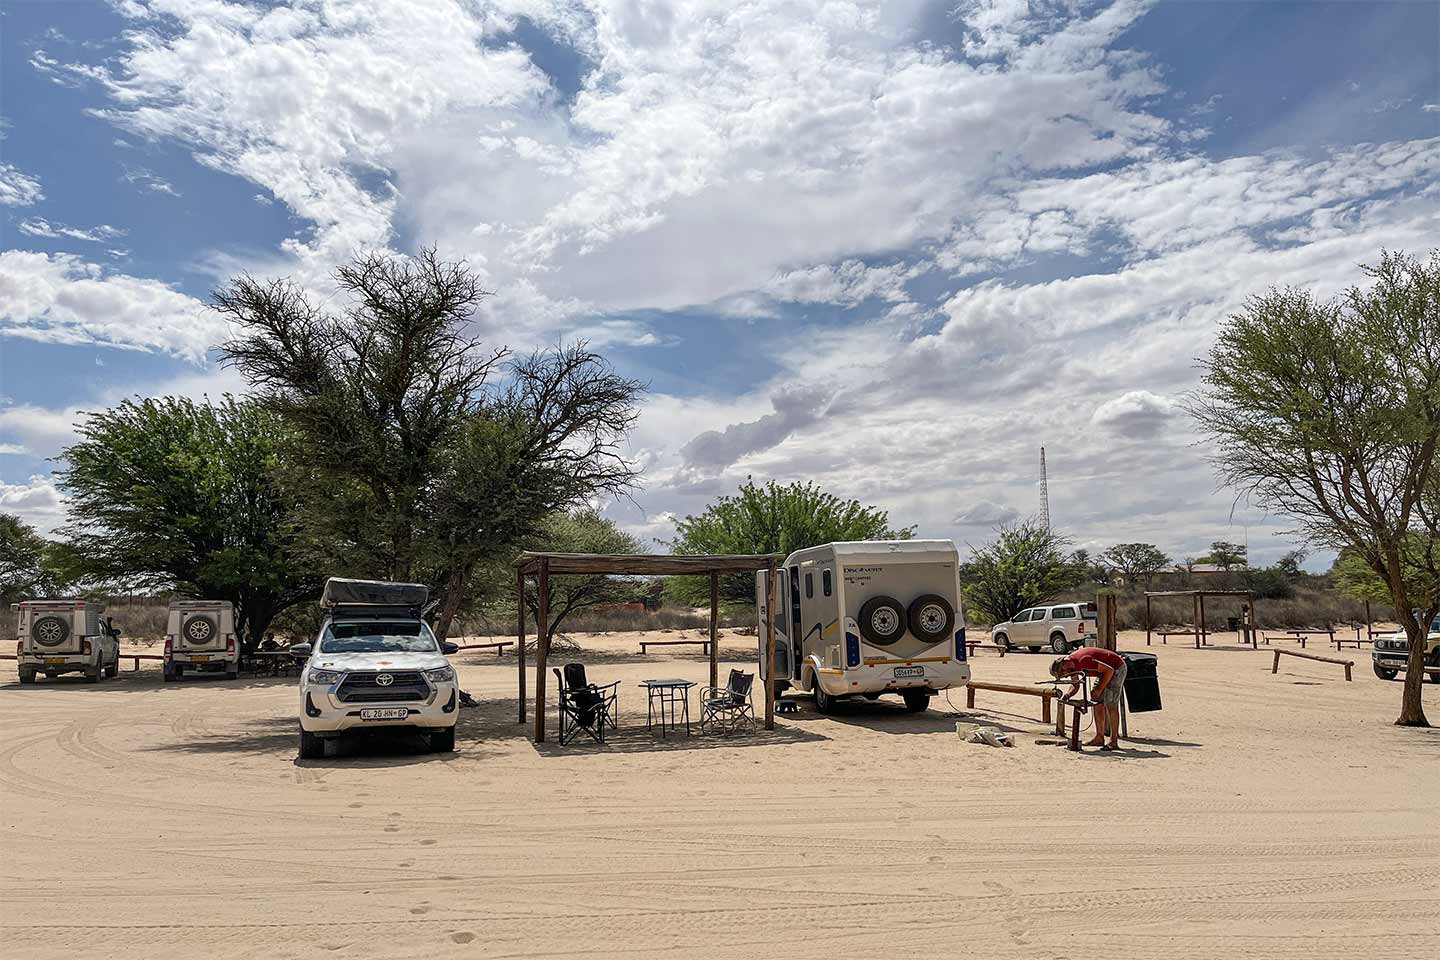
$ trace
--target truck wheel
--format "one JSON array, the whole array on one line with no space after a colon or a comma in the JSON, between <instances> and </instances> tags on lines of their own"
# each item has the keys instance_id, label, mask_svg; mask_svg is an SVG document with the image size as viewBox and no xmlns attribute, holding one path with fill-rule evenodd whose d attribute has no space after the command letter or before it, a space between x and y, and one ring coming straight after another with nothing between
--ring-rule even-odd
<instances>
[{"instance_id":1,"label":"truck wheel","mask_svg":"<svg viewBox=\"0 0 1440 960\"><path fill-rule=\"evenodd\" d=\"M325 753L324 740L318 735L305 731L302 726L299 737L299 759L322 759Z\"/></svg>"},{"instance_id":2,"label":"truck wheel","mask_svg":"<svg viewBox=\"0 0 1440 960\"><path fill-rule=\"evenodd\" d=\"M1373 664L1373 673L1380 679L1390 681L1395 679L1397 674L1396 670L1383 667L1377 664Z\"/></svg>"},{"instance_id":3,"label":"truck wheel","mask_svg":"<svg viewBox=\"0 0 1440 960\"><path fill-rule=\"evenodd\" d=\"M119 656L118 653L114 661L106 670L105 676L108 678L116 678L119 673Z\"/></svg>"},{"instance_id":4,"label":"truck wheel","mask_svg":"<svg viewBox=\"0 0 1440 960\"><path fill-rule=\"evenodd\" d=\"M19 683L23 685L33 684L35 681L35 670L31 669L21 668L18 672Z\"/></svg>"},{"instance_id":5,"label":"truck wheel","mask_svg":"<svg viewBox=\"0 0 1440 960\"><path fill-rule=\"evenodd\" d=\"M901 692L907 711L917 713L927 711L930 700L930 694L927 690L919 689L908 689Z\"/></svg>"},{"instance_id":6,"label":"truck wheel","mask_svg":"<svg viewBox=\"0 0 1440 960\"><path fill-rule=\"evenodd\" d=\"M1011 652L1014 648L1010 643L1007 635L1002 633L994 636L993 641L995 646L1004 652Z\"/></svg>"},{"instance_id":7,"label":"truck wheel","mask_svg":"<svg viewBox=\"0 0 1440 960\"><path fill-rule=\"evenodd\" d=\"M825 715L834 714L836 707L836 699L823 690L819 683L818 676L812 676L812 687L815 705L818 713Z\"/></svg>"},{"instance_id":8,"label":"truck wheel","mask_svg":"<svg viewBox=\"0 0 1440 960\"><path fill-rule=\"evenodd\" d=\"M87 669L84 673L84 682L88 684L95 684L100 682L103 671L101 664L98 660L93 669Z\"/></svg>"},{"instance_id":9,"label":"truck wheel","mask_svg":"<svg viewBox=\"0 0 1440 960\"><path fill-rule=\"evenodd\" d=\"M907 616L907 624L913 636L927 643L936 643L949 640L955 625L955 614L952 606L943 596L928 594L916 598L910 605Z\"/></svg>"},{"instance_id":10,"label":"truck wheel","mask_svg":"<svg viewBox=\"0 0 1440 960\"><path fill-rule=\"evenodd\" d=\"M162 666L162 678L163 682L168 683L172 682L174 678L173 670L170 665L167 664Z\"/></svg>"},{"instance_id":11,"label":"truck wheel","mask_svg":"<svg viewBox=\"0 0 1440 960\"><path fill-rule=\"evenodd\" d=\"M227 680L238 680L239 676L239 671L238 666L227 670L225 674Z\"/></svg>"},{"instance_id":12,"label":"truck wheel","mask_svg":"<svg viewBox=\"0 0 1440 960\"><path fill-rule=\"evenodd\" d=\"M862 605L858 619L858 625L862 635L867 641L876 646L888 646L899 640L906 633L907 617L905 609L894 599L887 596L878 596L870 599Z\"/></svg>"},{"instance_id":13,"label":"truck wheel","mask_svg":"<svg viewBox=\"0 0 1440 960\"><path fill-rule=\"evenodd\" d=\"M455 749L455 728L453 725L442 730L430 732L429 737L430 751L437 753L452 753Z\"/></svg>"},{"instance_id":14,"label":"truck wheel","mask_svg":"<svg viewBox=\"0 0 1440 960\"><path fill-rule=\"evenodd\" d=\"M1051 651L1056 654L1063 655L1068 652L1069 641L1064 633L1055 633L1050 639L1050 643Z\"/></svg>"},{"instance_id":15,"label":"truck wheel","mask_svg":"<svg viewBox=\"0 0 1440 960\"><path fill-rule=\"evenodd\" d=\"M46 647L56 647L63 643L70 635L70 626L65 618L51 615L38 618L31 627L31 636L39 644Z\"/></svg>"}]
</instances>

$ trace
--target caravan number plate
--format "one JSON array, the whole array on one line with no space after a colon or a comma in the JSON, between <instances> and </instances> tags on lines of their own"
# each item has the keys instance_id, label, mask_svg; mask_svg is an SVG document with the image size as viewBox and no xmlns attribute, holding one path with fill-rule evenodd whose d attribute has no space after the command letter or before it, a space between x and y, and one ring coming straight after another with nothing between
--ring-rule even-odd
<instances>
[{"instance_id":1,"label":"caravan number plate","mask_svg":"<svg viewBox=\"0 0 1440 960\"><path fill-rule=\"evenodd\" d=\"M923 666L905 666L894 668L894 676L897 678L907 678L922 677L926 674Z\"/></svg>"},{"instance_id":2,"label":"caravan number plate","mask_svg":"<svg viewBox=\"0 0 1440 960\"><path fill-rule=\"evenodd\" d=\"M360 715L362 720L390 720L405 719L408 715L408 708L369 708L361 710Z\"/></svg>"},{"instance_id":3,"label":"caravan number plate","mask_svg":"<svg viewBox=\"0 0 1440 960\"><path fill-rule=\"evenodd\" d=\"M65 657L46 657L43 661L47 664L63 664L67 661Z\"/></svg>"},{"instance_id":4,"label":"caravan number plate","mask_svg":"<svg viewBox=\"0 0 1440 960\"><path fill-rule=\"evenodd\" d=\"M210 658L209 655L192 655L191 662L208 662Z\"/></svg>"}]
</instances>

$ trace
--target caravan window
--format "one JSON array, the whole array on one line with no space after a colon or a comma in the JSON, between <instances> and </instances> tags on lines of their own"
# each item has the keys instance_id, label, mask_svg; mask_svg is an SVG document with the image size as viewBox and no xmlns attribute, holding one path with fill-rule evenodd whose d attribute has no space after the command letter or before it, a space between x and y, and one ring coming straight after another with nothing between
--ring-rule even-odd
<instances>
[{"instance_id":1,"label":"caravan window","mask_svg":"<svg viewBox=\"0 0 1440 960\"><path fill-rule=\"evenodd\" d=\"M1055 607L1051 612L1051 619L1059 620L1064 619L1077 619L1075 606L1064 606L1062 607Z\"/></svg>"},{"instance_id":2,"label":"caravan window","mask_svg":"<svg viewBox=\"0 0 1440 960\"><path fill-rule=\"evenodd\" d=\"M828 569L822 570L822 588L824 597L830 597L832 594L832 572Z\"/></svg>"},{"instance_id":3,"label":"caravan window","mask_svg":"<svg viewBox=\"0 0 1440 960\"><path fill-rule=\"evenodd\" d=\"M814 594L813 575L811 572L806 572L805 577L805 595L807 599L812 598Z\"/></svg>"}]
</instances>

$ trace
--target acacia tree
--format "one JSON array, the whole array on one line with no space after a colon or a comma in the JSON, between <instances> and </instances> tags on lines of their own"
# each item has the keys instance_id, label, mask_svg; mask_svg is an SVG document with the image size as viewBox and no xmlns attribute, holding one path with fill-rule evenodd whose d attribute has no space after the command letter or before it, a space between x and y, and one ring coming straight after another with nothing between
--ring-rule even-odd
<instances>
[{"instance_id":1,"label":"acacia tree","mask_svg":"<svg viewBox=\"0 0 1440 960\"><path fill-rule=\"evenodd\" d=\"M1154 544L1146 543L1121 543L1108 548L1102 556L1105 562L1122 573L1128 582L1134 583L1143 578L1147 587L1151 584L1154 575L1165 569L1170 563L1170 558Z\"/></svg>"},{"instance_id":2,"label":"acacia tree","mask_svg":"<svg viewBox=\"0 0 1440 960\"><path fill-rule=\"evenodd\" d=\"M619 529L614 522L587 508L571 512L556 513L546 519L537 535L525 544L528 549L552 552L604 554L638 554L641 544L632 536ZM613 576L597 575L553 575L549 581L547 640L553 640L566 619L579 611L596 606L626 602L642 594L645 588L642 583ZM538 596L534 582L527 577L524 600L533 624L538 622ZM506 564L503 574L508 583L513 584L514 569Z\"/></svg>"},{"instance_id":3,"label":"acacia tree","mask_svg":"<svg viewBox=\"0 0 1440 960\"><path fill-rule=\"evenodd\" d=\"M63 451L59 481L70 497L70 519L58 557L67 575L78 582L173 589L195 598L229 600L234 604L236 630L245 649L254 648L277 613L319 592L320 578L298 555L292 533L296 504L275 482L273 472L283 427L277 418L256 404L226 398L219 405L169 397L160 399L128 400L105 412L86 415L79 427L80 441Z\"/></svg>"},{"instance_id":4,"label":"acacia tree","mask_svg":"<svg viewBox=\"0 0 1440 960\"><path fill-rule=\"evenodd\" d=\"M1364 269L1373 282L1368 288L1352 287L1339 299L1322 302L1301 289L1272 290L1254 299L1223 325L1217 342L1203 362L1204 385L1190 409L1216 448L1212 458L1223 481L1270 510L1292 518L1312 544L1339 550L1348 548L1386 584L1394 611L1409 639L1409 661L1397 725L1428 726L1421 700L1425 629L1440 610L1440 569L1433 507L1440 457L1440 252L1436 250L1425 264L1402 254L1383 253L1379 266ZM1420 569L1418 582L1408 571Z\"/></svg>"},{"instance_id":5,"label":"acacia tree","mask_svg":"<svg viewBox=\"0 0 1440 960\"><path fill-rule=\"evenodd\" d=\"M9 604L20 600L59 595L69 586L65 578L56 567L53 545L30 526L11 514L0 511L0 604Z\"/></svg>"},{"instance_id":6,"label":"acacia tree","mask_svg":"<svg viewBox=\"0 0 1440 960\"><path fill-rule=\"evenodd\" d=\"M1069 539L1054 532L1045 524L1031 520L997 527L995 541L981 548L972 548L972 557L961 569L962 585L967 606L986 615L992 623L1007 621L1020 611L1052 598L1080 582L1080 574L1067 553Z\"/></svg>"},{"instance_id":7,"label":"acacia tree","mask_svg":"<svg viewBox=\"0 0 1440 960\"><path fill-rule=\"evenodd\" d=\"M413 258L369 254L337 269L335 278L347 303L338 314L317 307L295 283L239 277L214 296L214 306L236 324L241 335L222 346L227 359L289 427L283 480L304 504L299 528L307 554L333 573L430 582L440 606L435 628L444 637L477 564L512 551L549 514L597 495L621 493L634 482L635 469L618 451L634 420L641 384L620 377L582 344L513 359L505 349L488 349L467 333L472 313L487 295L467 265L442 261L432 248Z\"/></svg>"},{"instance_id":8,"label":"acacia tree","mask_svg":"<svg viewBox=\"0 0 1440 960\"><path fill-rule=\"evenodd\" d=\"M796 550L833 541L911 539L915 528L891 528L888 512L876 506L865 506L856 500L844 500L809 483L797 482L782 486L771 480L761 487L748 477L735 496L723 496L698 515L690 515L677 522L677 538L671 545L677 554L788 554ZM727 602L751 602L754 597L754 581L750 574L722 575L719 580L720 600ZM709 578L678 577L672 579L672 590L687 603L708 602Z\"/></svg>"},{"instance_id":9,"label":"acacia tree","mask_svg":"<svg viewBox=\"0 0 1440 960\"><path fill-rule=\"evenodd\" d=\"M1227 573L1237 566L1245 566L1247 562L1248 550L1246 546L1225 541L1216 541L1211 544L1209 553L1203 560L1218 566Z\"/></svg>"}]
</instances>

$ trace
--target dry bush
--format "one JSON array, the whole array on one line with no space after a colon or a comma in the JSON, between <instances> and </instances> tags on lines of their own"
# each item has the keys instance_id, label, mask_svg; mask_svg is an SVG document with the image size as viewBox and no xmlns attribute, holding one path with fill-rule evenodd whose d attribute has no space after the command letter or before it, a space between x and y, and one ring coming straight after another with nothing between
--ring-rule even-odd
<instances>
[{"instance_id":1,"label":"dry bush","mask_svg":"<svg viewBox=\"0 0 1440 960\"><path fill-rule=\"evenodd\" d=\"M1363 602L1348 598L1334 591L1299 588L1293 598L1256 599L1257 624L1262 629L1319 628L1356 622L1365 623L1365 608ZM1191 625L1194 618L1192 599L1182 596L1152 600L1154 628ZM1206 626L1213 631L1226 631L1229 617L1239 616L1242 598L1213 597L1206 600ZM1119 606L1119 629L1145 629L1146 604L1142 593L1122 597ZM1372 603L1372 612L1375 622L1388 621L1393 615L1387 606Z\"/></svg>"}]
</instances>

